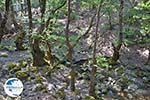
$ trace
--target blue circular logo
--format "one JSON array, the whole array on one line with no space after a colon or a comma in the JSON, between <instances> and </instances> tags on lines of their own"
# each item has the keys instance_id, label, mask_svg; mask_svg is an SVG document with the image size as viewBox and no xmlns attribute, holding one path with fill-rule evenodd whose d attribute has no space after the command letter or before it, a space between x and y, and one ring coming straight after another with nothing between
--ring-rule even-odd
<instances>
[{"instance_id":1,"label":"blue circular logo","mask_svg":"<svg viewBox=\"0 0 150 100\"><path fill-rule=\"evenodd\" d=\"M17 97L22 93L23 89L23 84L19 79L15 78L11 78L7 80L4 85L4 90L7 95L11 97Z\"/></svg>"}]
</instances>

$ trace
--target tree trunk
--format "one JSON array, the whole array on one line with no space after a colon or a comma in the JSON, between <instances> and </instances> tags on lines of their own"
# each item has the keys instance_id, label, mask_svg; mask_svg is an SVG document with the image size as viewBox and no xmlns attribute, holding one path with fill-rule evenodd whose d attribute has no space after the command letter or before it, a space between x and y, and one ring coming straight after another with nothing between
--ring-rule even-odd
<instances>
[{"instance_id":1,"label":"tree trunk","mask_svg":"<svg viewBox=\"0 0 150 100\"><path fill-rule=\"evenodd\" d=\"M119 33L118 40L119 38L118 43L116 47L113 43L113 46L114 52L112 57L113 58L111 58L109 63L113 65L116 64L120 57L120 53L119 52L121 48L123 41L123 31L122 33L123 29L123 11L124 1L122 0L120 0L120 5L119 18Z\"/></svg>"},{"instance_id":2,"label":"tree trunk","mask_svg":"<svg viewBox=\"0 0 150 100\"><path fill-rule=\"evenodd\" d=\"M33 58L33 66L40 66L48 64L47 63L46 61L45 63L44 56L44 51L41 51L39 47L39 39L34 39L32 44L31 45L31 51Z\"/></svg>"},{"instance_id":3,"label":"tree trunk","mask_svg":"<svg viewBox=\"0 0 150 100\"><path fill-rule=\"evenodd\" d=\"M109 12L108 17L109 29L110 30L114 29L113 28L112 23L112 14L110 13Z\"/></svg>"},{"instance_id":4,"label":"tree trunk","mask_svg":"<svg viewBox=\"0 0 150 100\"><path fill-rule=\"evenodd\" d=\"M22 29L18 32L17 37L15 41L17 51L18 50L26 50L23 46L23 40L26 34L25 31L23 31Z\"/></svg>"},{"instance_id":5,"label":"tree trunk","mask_svg":"<svg viewBox=\"0 0 150 100\"><path fill-rule=\"evenodd\" d=\"M5 0L5 10L7 15L8 13L10 9L9 10L10 5L10 1L12 0Z\"/></svg>"},{"instance_id":6,"label":"tree trunk","mask_svg":"<svg viewBox=\"0 0 150 100\"><path fill-rule=\"evenodd\" d=\"M44 59L45 55L44 50L43 52L40 48L40 39L36 38L32 40L31 41L31 51L33 58L33 66L37 66L48 65L48 64ZM42 23L41 26L39 29L39 33L37 34L41 34L42 33L44 29L44 25Z\"/></svg>"},{"instance_id":7,"label":"tree trunk","mask_svg":"<svg viewBox=\"0 0 150 100\"><path fill-rule=\"evenodd\" d=\"M33 66L37 66L48 65L48 63L44 60L45 54L45 52L40 49L40 40L36 38L32 40L31 41L31 51L33 58ZM43 18L45 11L46 7L45 9L46 1L47 0L42 1L44 0L41 1L45 3L42 3L41 8L42 6L41 11L42 14L41 17L42 22L44 21ZM41 25L38 31L38 32L37 36L39 34L43 34L42 33L44 29L45 25L44 23L41 23Z\"/></svg>"},{"instance_id":8,"label":"tree trunk","mask_svg":"<svg viewBox=\"0 0 150 100\"><path fill-rule=\"evenodd\" d=\"M23 26L21 24L19 25L16 20L15 18L14 11L13 6L12 8L13 2L10 0L9 4L11 5L11 9L10 16L11 14L12 21L15 27L15 30L17 30L17 36L15 42L17 51L18 50L25 50L25 48L23 46L23 40L26 34L24 30L23 31Z\"/></svg>"},{"instance_id":9,"label":"tree trunk","mask_svg":"<svg viewBox=\"0 0 150 100\"><path fill-rule=\"evenodd\" d=\"M100 13L101 7L103 2L101 1L98 7L97 12L97 19L96 24L95 39L94 43L93 58L92 57L93 61L92 67L90 80L89 89L89 95L95 97L96 98L95 90L96 80L96 70L97 72L96 63L97 65L96 56L97 43L98 39L98 32L100 17Z\"/></svg>"},{"instance_id":10,"label":"tree trunk","mask_svg":"<svg viewBox=\"0 0 150 100\"><path fill-rule=\"evenodd\" d=\"M3 35L4 35L3 27L0 25L1 26L0 29L0 43L1 43Z\"/></svg>"},{"instance_id":11,"label":"tree trunk","mask_svg":"<svg viewBox=\"0 0 150 100\"><path fill-rule=\"evenodd\" d=\"M33 58L33 65L37 66L41 66L47 64L45 65L49 64L44 60L45 54L44 56L45 52L40 49L40 40L38 39L34 39L32 40L31 41L31 50ZM39 1L41 5L41 20L42 22L40 28L38 30L38 34L42 34L42 33L46 27L47 28L49 25L49 23L51 19L51 16L48 18L46 22L44 22L44 19L43 19L46 8L46 0L39 0ZM56 11L64 6L66 2L64 2L64 3L53 11L52 10L52 15L55 14ZM50 51L49 52L50 54Z\"/></svg>"},{"instance_id":12,"label":"tree trunk","mask_svg":"<svg viewBox=\"0 0 150 100\"><path fill-rule=\"evenodd\" d=\"M2 38L5 32L4 33L5 27L5 23L6 25L7 20L5 16L6 15L3 15L1 12L0 15L0 22L1 20L0 27L0 44L2 39ZM2 17L4 16L4 18Z\"/></svg>"},{"instance_id":13,"label":"tree trunk","mask_svg":"<svg viewBox=\"0 0 150 100\"><path fill-rule=\"evenodd\" d=\"M29 0L27 0L28 9L28 13L29 23L29 27L31 33L32 31L32 18L31 5L31 1Z\"/></svg>"},{"instance_id":14,"label":"tree trunk","mask_svg":"<svg viewBox=\"0 0 150 100\"><path fill-rule=\"evenodd\" d=\"M71 10L71 0L68 0L68 10L67 19L67 23L65 32L66 42L66 46L68 47L67 60L71 63L67 66L70 67L71 67L70 75L71 77L70 81L70 85L71 91L75 91L75 71L72 60L73 58L73 48L69 40L69 28L70 22L71 18L70 20Z\"/></svg>"},{"instance_id":15,"label":"tree trunk","mask_svg":"<svg viewBox=\"0 0 150 100\"><path fill-rule=\"evenodd\" d=\"M44 15L46 8L46 0L40 0L40 5L41 3L40 7L41 5L41 19L43 20Z\"/></svg>"}]
</instances>

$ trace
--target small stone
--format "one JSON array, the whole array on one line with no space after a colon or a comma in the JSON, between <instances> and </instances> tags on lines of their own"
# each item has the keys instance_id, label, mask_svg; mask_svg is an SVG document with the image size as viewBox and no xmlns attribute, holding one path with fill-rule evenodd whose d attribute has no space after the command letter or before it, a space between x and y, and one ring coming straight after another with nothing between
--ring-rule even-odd
<instances>
[{"instance_id":1,"label":"small stone","mask_svg":"<svg viewBox=\"0 0 150 100\"><path fill-rule=\"evenodd\" d=\"M147 77L143 77L143 80L147 80L148 78Z\"/></svg>"},{"instance_id":2,"label":"small stone","mask_svg":"<svg viewBox=\"0 0 150 100\"><path fill-rule=\"evenodd\" d=\"M121 86L117 85L116 83L113 87L116 91L121 91Z\"/></svg>"},{"instance_id":3,"label":"small stone","mask_svg":"<svg viewBox=\"0 0 150 100\"><path fill-rule=\"evenodd\" d=\"M7 59L8 55L6 52L1 52L0 55L0 57L6 57Z\"/></svg>"},{"instance_id":4,"label":"small stone","mask_svg":"<svg viewBox=\"0 0 150 100\"><path fill-rule=\"evenodd\" d=\"M48 90L53 90L51 89L55 88L53 84L48 84L48 88L47 86Z\"/></svg>"},{"instance_id":5,"label":"small stone","mask_svg":"<svg viewBox=\"0 0 150 100\"><path fill-rule=\"evenodd\" d=\"M128 94L128 98L131 100L133 99L133 96L130 94Z\"/></svg>"},{"instance_id":6,"label":"small stone","mask_svg":"<svg viewBox=\"0 0 150 100\"><path fill-rule=\"evenodd\" d=\"M138 89L138 86L136 84L132 84L128 86L128 90L134 91Z\"/></svg>"},{"instance_id":7,"label":"small stone","mask_svg":"<svg viewBox=\"0 0 150 100\"><path fill-rule=\"evenodd\" d=\"M109 90L108 93L109 96L111 97L115 96L114 95L113 91Z\"/></svg>"}]
</instances>

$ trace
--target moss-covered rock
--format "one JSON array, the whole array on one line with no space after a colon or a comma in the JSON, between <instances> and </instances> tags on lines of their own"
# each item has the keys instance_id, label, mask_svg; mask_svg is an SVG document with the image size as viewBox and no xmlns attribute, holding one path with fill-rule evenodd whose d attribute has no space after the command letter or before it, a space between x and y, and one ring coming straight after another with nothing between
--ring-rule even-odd
<instances>
[{"instance_id":1,"label":"moss-covered rock","mask_svg":"<svg viewBox=\"0 0 150 100\"><path fill-rule=\"evenodd\" d=\"M28 77L27 80L30 81L33 79L30 77Z\"/></svg>"},{"instance_id":2,"label":"moss-covered rock","mask_svg":"<svg viewBox=\"0 0 150 100\"><path fill-rule=\"evenodd\" d=\"M15 73L17 78L22 79L27 79L29 75L28 74L27 72L23 71L18 71Z\"/></svg>"},{"instance_id":3,"label":"moss-covered rock","mask_svg":"<svg viewBox=\"0 0 150 100\"><path fill-rule=\"evenodd\" d=\"M52 72L51 68L49 67L51 66L47 66L43 69L43 73L44 72L46 76L51 76Z\"/></svg>"},{"instance_id":4,"label":"moss-covered rock","mask_svg":"<svg viewBox=\"0 0 150 100\"><path fill-rule=\"evenodd\" d=\"M29 67L29 70L28 71L35 73L39 72L38 71L38 68L34 66Z\"/></svg>"},{"instance_id":5,"label":"moss-covered rock","mask_svg":"<svg viewBox=\"0 0 150 100\"><path fill-rule=\"evenodd\" d=\"M126 76L123 76L120 80L119 82L124 85L130 84L129 83L130 81L129 80Z\"/></svg>"},{"instance_id":6,"label":"moss-covered rock","mask_svg":"<svg viewBox=\"0 0 150 100\"><path fill-rule=\"evenodd\" d=\"M21 67L20 66L16 66L16 67L10 70L9 72L12 74L16 73L17 71L21 71Z\"/></svg>"},{"instance_id":7,"label":"moss-covered rock","mask_svg":"<svg viewBox=\"0 0 150 100\"><path fill-rule=\"evenodd\" d=\"M117 68L116 67L115 71L118 75L122 75L125 71L125 68L122 66Z\"/></svg>"},{"instance_id":8,"label":"moss-covered rock","mask_svg":"<svg viewBox=\"0 0 150 100\"><path fill-rule=\"evenodd\" d=\"M45 91L47 91L47 87L44 85L40 83L38 85L37 83L33 89L33 91L47 92Z\"/></svg>"},{"instance_id":9,"label":"moss-covered rock","mask_svg":"<svg viewBox=\"0 0 150 100\"><path fill-rule=\"evenodd\" d=\"M37 75L36 77L36 81L37 83L41 83L45 80L44 79L42 75Z\"/></svg>"},{"instance_id":10,"label":"moss-covered rock","mask_svg":"<svg viewBox=\"0 0 150 100\"><path fill-rule=\"evenodd\" d=\"M7 64L7 65L9 69L10 70L15 69L13 68L17 67L17 63L11 62Z\"/></svg>"},{"instance_id":11,"label":"moss-covered rock","mask_svg":"<svg viewBox=\"0 0 150 100\"><path fill-rule=\"evenodd\" d=\"M82 100L97 100L92 96L87 96Z\"/></svg>"},{"instance_id":12,"label":"moss-covered rock","mask_svg":"<svg viewBox=\"0 0 150 100\"><path fill-rule=\"evenodd\" d=\"M20 61L19 62L19 66L22 66L20 67L25 68L27 66L27 62L23 60L22 60Z\"/></svg>"},{"instance_id":13,"label":"moss-covered rock","mask_svg":"<svg viewBox=\"0 0 150 100\"><path fill-rule=\"evenodd\" d=\"M1 45L0 43L0 50L3 50L4 49L4 45Z\"/></svg>"}]
</instances>

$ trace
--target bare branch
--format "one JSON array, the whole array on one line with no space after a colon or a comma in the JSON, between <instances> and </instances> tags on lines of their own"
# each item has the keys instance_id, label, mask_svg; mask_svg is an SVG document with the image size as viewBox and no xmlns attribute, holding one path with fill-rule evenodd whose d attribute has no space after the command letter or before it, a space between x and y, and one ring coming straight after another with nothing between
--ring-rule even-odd
<instances>
[{"instance_id":1,"label":"bare branch","mask_svg":"<svg viewBox=\"0 0 150 100\"><path fill-rule=\"evenodd\" d=\"M94 24L93 24L96 14L96 13L92 16L89 27L88 28L85 33L78 38L73 46L73 48L77 45L79 41L89 33L91 29Z\"/></svg>"}]
</instances>

